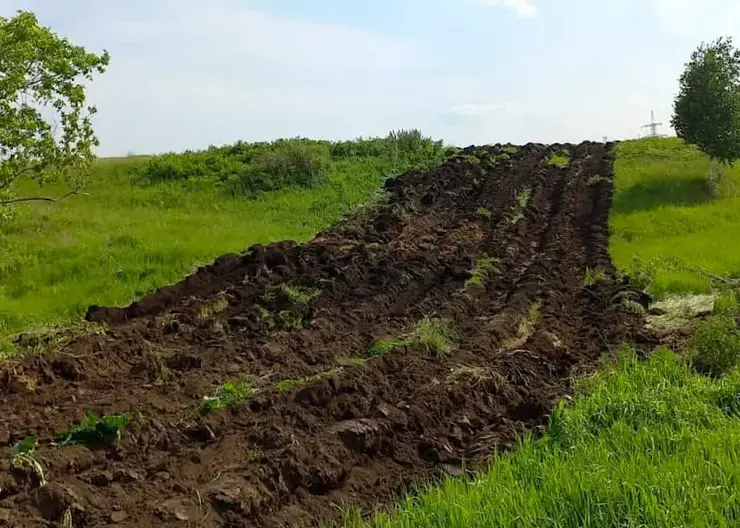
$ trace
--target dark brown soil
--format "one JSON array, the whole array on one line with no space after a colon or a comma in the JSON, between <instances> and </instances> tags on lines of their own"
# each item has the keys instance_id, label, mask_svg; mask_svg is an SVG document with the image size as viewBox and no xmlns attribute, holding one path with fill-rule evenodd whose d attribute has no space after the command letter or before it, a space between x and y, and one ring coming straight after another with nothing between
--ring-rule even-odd
<instances>
[{"instance_id":1,"label":"dark brown soil","mask_svg":"<svg viewBox=\"0 0 740 528\"><path fill-rule=\"evenodd\" d=\"M303 245L285 242L251 248L243 255L225 255L190 277L124 308L90 308L88 319L111 325L105 334L80 338L59 351L2 366L0 444L6 449L0 486L0 525L24 527L61 525L66 514L75 526L312 526L338 520L342 508L372 509L389 506L408 486L482 463L494 451L511 447L517 434L544 425L554 403L569 391L569 378L592 368L604 350L641 334L642 318L626 311L614 296L629 287L617 280L607 250L613 167L609 144L585 143L578 145L527 145L505 157L500 147L469 148L431 172L410 172L386 183L387 196ZM384 357L366 359L376 339L402 335L426 317L451 319L458 331L453 352L440 356L406 347ZM87 410L102 413L132 412L133 419L116 446L50 446L55 433L78 422ZM193 409L223 383L247 377L256 391L253 399L195 419ZM9 447L30 433L40 437L36 456L49 483L42 487L25 471L10 468ZM498 270L481 287L464 287L477 259L486 255L499 259ZM306 304L278 289L282 285L316 291ZM569 150L570 168L558 169L547 164L551 153ZM595 286L584 287L586 268L604 268L607 277ZM534 304L539 303L540 317L520 330ZM532 193L517 218L517 199L526 188ZM306 382L280 385L286 379Z\"/></svg>"}]
</instances>

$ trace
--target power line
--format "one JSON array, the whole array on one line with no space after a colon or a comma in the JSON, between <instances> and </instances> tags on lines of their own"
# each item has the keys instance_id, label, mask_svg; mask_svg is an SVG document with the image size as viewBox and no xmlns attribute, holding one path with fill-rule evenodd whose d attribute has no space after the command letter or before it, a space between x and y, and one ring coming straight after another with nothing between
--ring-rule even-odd
<instances>
[{"instance_id":1,"label":"power line","mask_svg":"<svg viewBox=\"0 0 740 528\"><path fill-rule=\"evenodd\" d=\"M664 124L661 122L655 122L654 111L651 110L651 122L647 124L642 126L641 128L646 128L649 130L646 137L662 137L663 135L657 132L659 126L661 126Z\"/></svg>"}]
</instances>

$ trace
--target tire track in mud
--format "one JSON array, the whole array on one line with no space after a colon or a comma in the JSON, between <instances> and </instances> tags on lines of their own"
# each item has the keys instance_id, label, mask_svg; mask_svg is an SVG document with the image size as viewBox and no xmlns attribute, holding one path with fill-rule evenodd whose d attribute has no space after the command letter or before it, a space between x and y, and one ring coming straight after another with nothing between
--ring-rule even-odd
<instances>
[{"instance_id":1,"label":"tire track in mud","mask_svg":"<svg viewBox=\"0 0 740 528\"><path fill-rule=\"evenodd\" d=\"M133 411L136 418L115 448L92 451L84 447L40 449L50 483L39 491L26 473L14 471L0 489L0 507L10 508L13 526L43 525L69 510L76 526L103 526L118 512L119 526L277 526L337 520L339 506L367 508L390 504L398 492L443 472L454 474L482 462L494 450L510 447L516 434L543 424L554 401L567 392L573 369L589 369L608 345L640 333L641 319L608 302L625 285L616 282L607 249L612 161L608 145L586 143L579 145L526 145L513 154L498 147L469 147L431 172L410 172L386 183L387 197L377 207L320 234L308 245L281 243L218 259L212 266L125 309L92 309L89 318L108 321L112 328L103 336L81 338L58 352L5 366L0 396L8 412L0 421L0 444L8 446L30 432L46 440L88 409L105 413ZM450 357L431 358L417 350L405 349L360 364L338 360L364 357L375 338L399 335L427 315L454 320L460 336ZM265 292L279 284L321 289L300 313L304 327L275 334L265 328ZM189 409L220 383L246 375L259 391L254 401L210 415L195 427L182 422ZM476 260L485 254L497 258L500 271L479 288L465 291L464 285ZM275 382L327 373L326 377L285 392L275 391ZM585 266L603 266L607 277L592 288L583 288ZM550 155L565 148L572 153L570 168L558 169L547 164ZM541 301L539 320L520 331L532 305ZM202 317L203 309L224 298L220 310ZM519 199L523 188L532 192L524 206Z\"/></svg>"}]
</instances>

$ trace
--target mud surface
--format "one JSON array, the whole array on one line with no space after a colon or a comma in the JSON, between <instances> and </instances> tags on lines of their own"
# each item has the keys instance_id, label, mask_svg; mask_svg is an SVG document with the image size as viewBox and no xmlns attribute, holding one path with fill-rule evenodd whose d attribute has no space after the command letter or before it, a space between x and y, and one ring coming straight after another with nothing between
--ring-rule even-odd
<instances>
[{"instance_id":1,"label":"mud surface","mask_svg":"<svg viewBox=\"0 0 740 528\"><path fill-rule=\"evenodd\" d=\"M550 408L569 390L569 379L592 368L605 350L642 332L642 317L626 309L627 286L617 280L607 250L613 167L609 144L586 143L579 145L527 145L509 153L500 147L468 148L433 171L408 173L386 183L384 196L305 245L282 242L219 258L213 265L126 308L91 308L87 319L110 323L107 333L78 339L55 353L2 365L0 443L7 454L0 463L0 526L60 526L66 519L74 526L310 526L337 521L342 507L370 510L388 505L410 485L482 463L492 452L512 446L516 434L545 425ZM88 409L98 414L131 412L132 420L115 446L51 446L56 431L74 426ZM412 344L381 357L367 356L377 339L402 337L424 320L449 319L457 332L447 354ZM226 382L247 379L254 391L250 399L200 417L196 407ZM40 488L32 470L11 468L9 447L30 433L40 438L35 455L49 483ZM477 262L488 255L491 265L478 286L467 283ZM568 168L549 165L550 155L566 150L571 158ZM601 271L595 284L585 280L587 269Z\"/></svg>"}]
</instances>

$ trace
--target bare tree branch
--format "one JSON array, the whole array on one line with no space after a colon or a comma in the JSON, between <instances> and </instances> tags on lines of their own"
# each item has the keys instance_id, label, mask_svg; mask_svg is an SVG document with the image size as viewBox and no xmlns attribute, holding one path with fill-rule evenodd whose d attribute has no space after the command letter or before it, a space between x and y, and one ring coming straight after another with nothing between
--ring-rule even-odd
<instances>
[{"instance_id":1,"label":"bare tree branch","mask_svg":"<svg viewBox=\"0 0 740 528\"><path fill-rule=\"evenodd\" d=\"M89 193L87 193L76 191L72 191L56 198L52 197L28 197L18 198L0 201L0 206L7 205L24 202L40 201L51 202L57 202L65 199L69 197L74 195L89 196Z\"/></svg>"}]
</instances>

